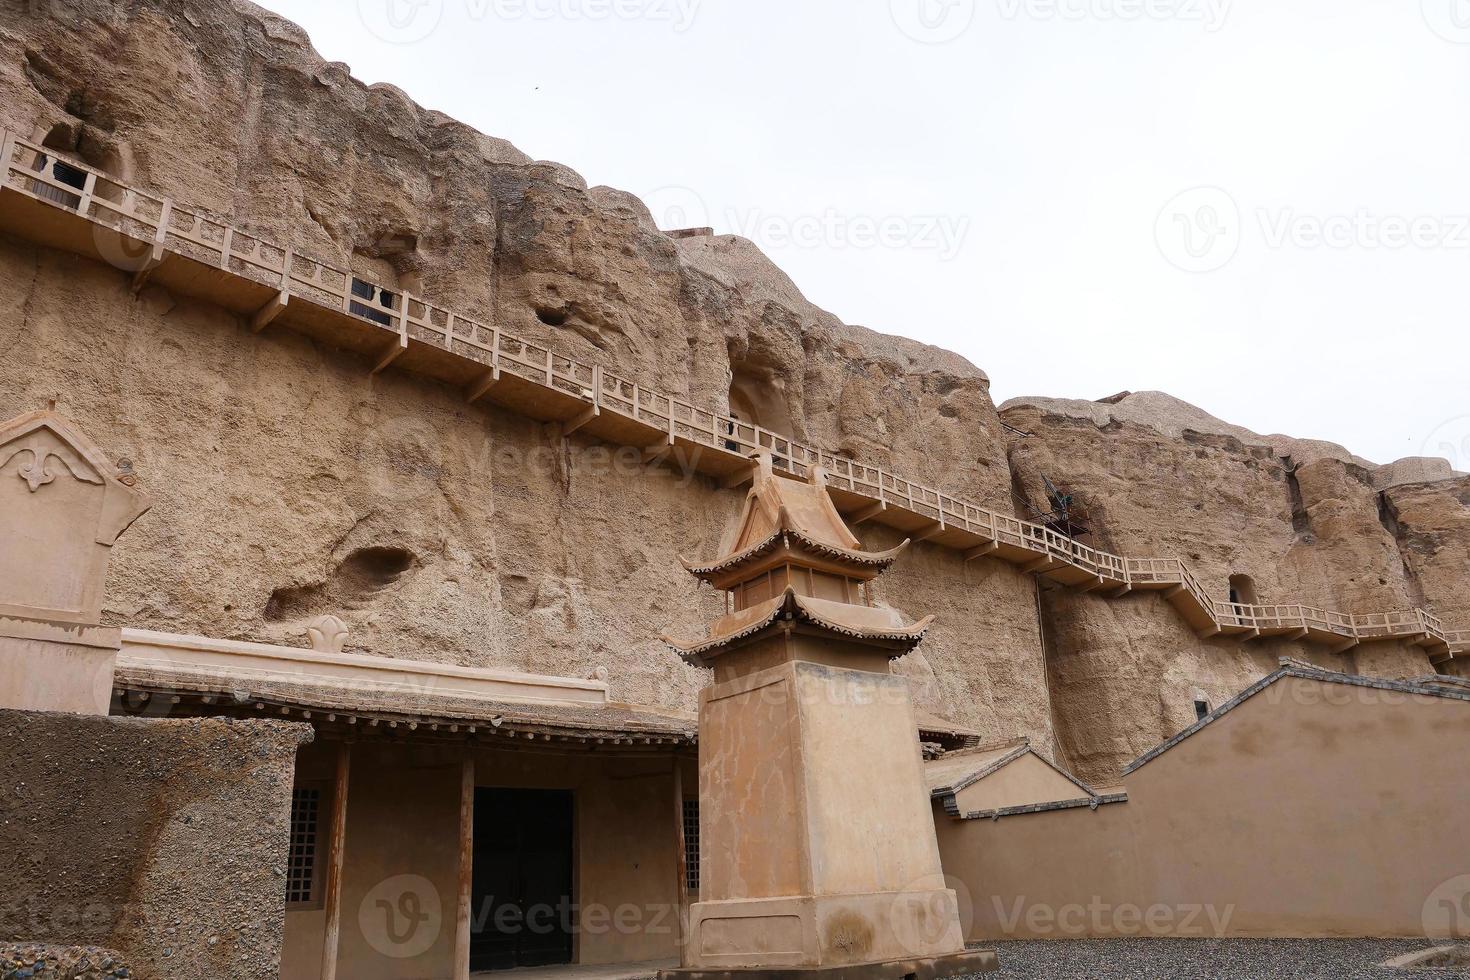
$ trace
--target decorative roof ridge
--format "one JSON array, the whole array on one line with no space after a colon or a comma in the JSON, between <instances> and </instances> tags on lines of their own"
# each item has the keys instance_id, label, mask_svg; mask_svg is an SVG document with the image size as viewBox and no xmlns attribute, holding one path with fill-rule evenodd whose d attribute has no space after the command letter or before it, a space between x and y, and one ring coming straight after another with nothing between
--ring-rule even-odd
<instances>
[{"instance_id":1,"label":"decorative roof ridge","mask_svg":"<svg viewBox=\"0 0 1470 980\"><path fill-rule=\"evenodd\" d=\"M994 821L1005 816L1014 816L1056 811L1086 808L1095 813L1101 806L1128 803L1128 794L1125 792L1072 800L1015 806L989 810L973 811L966 813L950 813L952 817L964 820L975 820L988 819Z\"/></svg>"},{"instance_id":2,"label":"decorative roof ridge","mask_svg":"<svg viewBox=\"0 0 1470 980\"><path fill-rule=\"evenodd\" d=\"M931 797L937 799L945 797L951 797L1032 752L1031 746L1028 741L1008 748L1008 751L973 771L950 783L932 788ZM998 746L990 750L995 752L1008 747L1007 746Z\"/></svg>"},{"instance_id":3,"label":"decorative roof ridge","mask_svg":"<svg viewBox=\"0 0 1470 980\"><path fill-rule=\"evenodd\" d=\"M1311 666L1295 658L1283 657L1279 669L1256 682L1194 724L1144 754L1124 768L1122 775L1129 775L1197 733L1277 682L1288 677L1356 687L1470 702L1470 691L1456 691L1416 681L1392 680L1348 674Z\"/></svg>"},{"instance_id":4,"label":"decorative roof ridge","mask_svg":"<svg viewBox=\"0 0 1470 980\"><path fill-rule=\"evenodd\" d=\"M1022 735L1010 738L979 743L959 749L947 751L939 758L951 760L968 756L1005 749L1010 749L1023 745L1030 745L1030 735Z\"/></svg>"},{"instance_id":5,"label":"decorative roof ridge","mask_svg":"<svg viewBox=\"0 0 1470 980\"><path fill-rule=\"evenodd\" d=\"M786 593L795 600L796 607L809 622L841 634L859 638L886 638L919 641L926 633L936 618L933 614L907 626L894 628L874 627L854 627L836 623L828 619L810 605L811 597L802 596L789 587ZM857 608L876 608L874 607L853 607Z\"/></svg>"},{"instance_id":6,"label":"decorative roof ridge","mask_svg":"<svg viewBox=\"0 0 1470 980\"><path fill-rule=\"evenodd\" d=\"M685 644L667 630L659 638L687 661L696 659L709 650L751 637L770 627L785 613L800 616L804 621L835 633L857 639L881 639L902 641L915 645L922 640L935 619L932 615L910 625L896 628L872 627L860 627L834 622L808 604L809 600L788 586L781 594L751 609L761 611L758 617L737 631L717 638L708 636L695 644Z\"/></svg>"},{"instance_id":7,"label":"decorative roof ridge","mask_svg":"<svg viewBox=\"0 0 1470 980\"><path fill-rule=\"evenodd\" d=\"M769 606L768 610L757 619L735 632L716 639L709 636L707 631L705 639L693 644L681 643L677 637L667 630L660 634L660 639L687 661L692 662L705 652L716 647L753 636L772 625L786 609L787 599L792 593L789 587L784 593L751 608L758 610L763 606Z\"/></svg>"},{"instance_id":8,"label":"decorative roof ridge","mask_svg":"<svg viewBox=\"0 0 1470 980\"><path fill-rule=\"evenodd\" d=\"M1036 750L1031 744L1028 736L976 750L963 750L959 753L948 753L939 759L961 757L986 751L993 752L1010 750L949 784L932 788L931 797L937 799L953 796L1026 756L1030 754L1083 792L1089 798L1099 798L1100 794L1090 786Z\"/></svg>"},{"instance_id":9,"label":"decorative roof ridge","mask_svg":"<svg viewBox=\"0 0 1470 980\"><path fill-rule=\"evenodd\" d=\"M861 552L819 541L804 531L792 525L787 516L787 508L783 505L780 510L780 525L764 539L738 552L733 553L711 564L699 565L680 556L679 560L686 570L695 576L709 576L733 568L770 552L785 538L794 538L816 554L869 567L888 568L908 548L912 539L906 539L897 546L882 552Z\"/></svg>"}]
</instances>

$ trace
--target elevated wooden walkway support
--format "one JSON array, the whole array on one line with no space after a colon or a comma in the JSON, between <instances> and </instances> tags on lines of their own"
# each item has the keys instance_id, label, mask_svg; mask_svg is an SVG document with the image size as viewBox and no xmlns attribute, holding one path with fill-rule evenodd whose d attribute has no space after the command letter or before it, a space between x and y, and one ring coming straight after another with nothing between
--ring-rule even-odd
<instances>
[{"instance_id":1,"label":"elevated wooden walkway support","mask_svg":"<svg viewBox=\"0 0 1470 980\"><path fill-rule=\"evenodd\" d=\"M456 313L425 298L407 295L354 276L352 272L247 233L199 210L135 187L6 131L0 151L0 230L28 241L104 261L130 274L135 291L151 280L174 292L209 301L238 314L253 330L290 329L364 356L374 374L393 366L459 385L470 402L484 398L508 409L619 445L639 448L651 463L675 450L697 470L731 487L751 478L753 453L770 453L778 470L802 479L813 466L826 469L835 505L853 522L872 520L963 553L967 560L990 556L1063 585L1116 597L1135 590L1161 591L1198 636L1289 637L1321 643L1340 653L1367 642L1401 638L1424 647L1437 663L1470 652L1470 630L1450 632L1425 609L1354 615L1299 605L1248 605L1212 600L1187 565L1177 559L1132 559L1099 551L1039 525L995 512L882 469L834 454L662 392Z\"/></svg>"}]
</instances>

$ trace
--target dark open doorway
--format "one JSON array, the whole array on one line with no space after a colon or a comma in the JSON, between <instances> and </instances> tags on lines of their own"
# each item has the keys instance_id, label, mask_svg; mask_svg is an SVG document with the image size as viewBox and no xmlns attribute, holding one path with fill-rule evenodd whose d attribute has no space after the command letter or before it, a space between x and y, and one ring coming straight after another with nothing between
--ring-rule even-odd
<instances>
[{"instance_id":1,"label":"dark open doorway","mask_svg":"<svg viewBox=\"0 0 1470 980\"><path fill-rule=\"evenodd\" d=\"M571 792L562 791L479 788L475 794L470 965L472 972L570 963L572 959L573 812Z\"/></svg>"}]
</instances>

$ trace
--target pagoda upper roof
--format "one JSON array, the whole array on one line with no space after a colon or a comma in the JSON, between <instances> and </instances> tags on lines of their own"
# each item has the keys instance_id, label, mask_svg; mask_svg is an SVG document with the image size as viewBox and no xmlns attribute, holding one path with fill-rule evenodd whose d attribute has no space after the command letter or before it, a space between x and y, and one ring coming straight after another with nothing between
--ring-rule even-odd
<instances>
[{"instance_id":1,"label":"pagoda upper roof","mask_svg":"<svg viewBox=\"0 0 1470 980\"><path fill-rule=\"evenodd\" d=\"M688 572L702 579L723 579L740 570L760 564L762 560L780 552L783 548L803 552L833 564L854 566L859 569L882 571L888 569L910 543L907 539L896 547L880 552L867 552L828 543L815 538L789 521L783 508L781 522L767 537L740 551L736 552L709 564L695 564L681 557L680 561Z\"/></svg>"},{"instance_id":2,"label":"pagoda upper roof","mask_svg":"<svg viewBox=\"0 0 1470 980\"><path fill-rule=\"evenodd\" d=\"M906 540L894 548L880 552L866 552L838 512L826 488L825 473L815 467L809 480L802 481L775 474L769 456L761 456L740 520L721 548L722 558L701 564L680 558L687 571L703 579L725 579L744 568L753 567L784 549L801 552L823 565L833 565L871 574L886 570L910 543Z\"/></svg>"}]
</instances>

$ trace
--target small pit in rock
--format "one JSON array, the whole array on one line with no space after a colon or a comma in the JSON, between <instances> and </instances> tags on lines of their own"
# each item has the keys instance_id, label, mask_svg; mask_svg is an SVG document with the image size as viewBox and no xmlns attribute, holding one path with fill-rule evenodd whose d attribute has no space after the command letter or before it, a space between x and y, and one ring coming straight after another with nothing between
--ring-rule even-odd
<instances>
[{"instance_id":1,"label":"small pit in rock","mask_svg":"<svg viewBox=\"0 0 1470 980\"><path fill-rule=\"evenodd\" d=\"M555 327L561 327L565 325L570 317L566 309L555 309L540 307L536 309L537 318L544 324Z\"/></svg>"},{"instance_id":2,"label":"small pit in rock","mask_svg":"<svg viewBox=\"0 0 1470 980\"><path fill-rule=\"evenodd\" d=\"M364 598L391 585L412 567L414 557L410 551L397 547L368 547L352 552L338 568L338 581L343 590L353 597Z\"/></svg>"},{"instance_id":3,"label":"small pit in rock","mask_svg":"<svg viewBox=\"0 0 1470 980\"><path fill-rule=\"evenodd\" d=\"M269 621L288 621L325 613L332 613L365 607L380 593L394 585L414 566L415 556L410 550L395 546L372 546L354 550L337 567L325 582L278 588L272 594L264 611L264 618Z\"/></svg>"}]
</instances>

